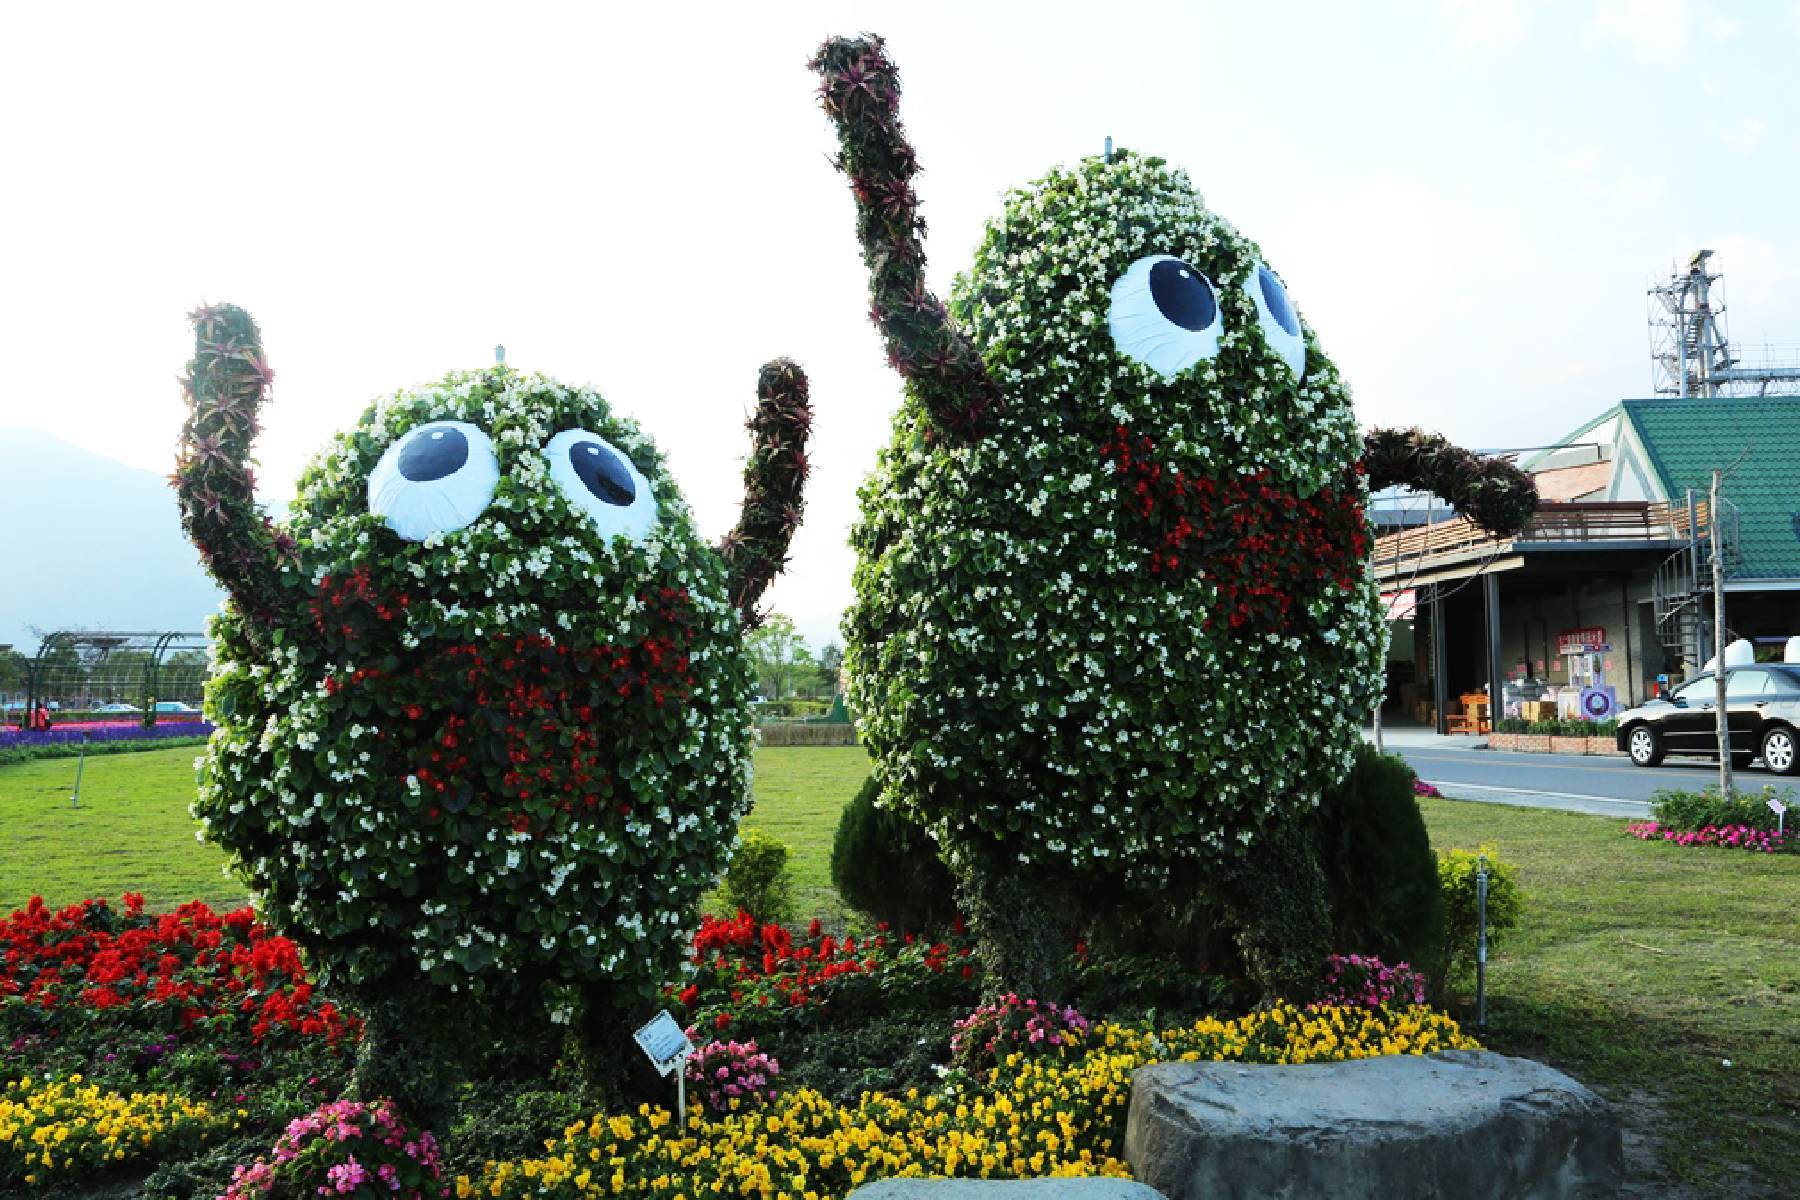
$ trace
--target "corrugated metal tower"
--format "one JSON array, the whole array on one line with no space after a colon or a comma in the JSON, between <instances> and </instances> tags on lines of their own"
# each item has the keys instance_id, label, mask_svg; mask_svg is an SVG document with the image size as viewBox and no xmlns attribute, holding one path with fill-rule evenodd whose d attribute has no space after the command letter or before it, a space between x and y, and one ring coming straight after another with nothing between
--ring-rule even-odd
<instances>
[{"instance_id":1,"label":"corrugated metal tower","mask_svg":"<svg viewBox=\"0 0 1800 1200\"><path fill-rule=\"evenodd\" d=\"M1648 289L1654 394L1687 397L1753 396L1800 393L1800 351L1789 350L1784 356L1771 347L1761 347L1748 364L1728 340L1723 317L1726 308L1713 291L1721 276L1708 268L1712 250L1700 249L1691 256L1685 272L1674 268L1664 282Z\"/></svg>"}]
</instances>

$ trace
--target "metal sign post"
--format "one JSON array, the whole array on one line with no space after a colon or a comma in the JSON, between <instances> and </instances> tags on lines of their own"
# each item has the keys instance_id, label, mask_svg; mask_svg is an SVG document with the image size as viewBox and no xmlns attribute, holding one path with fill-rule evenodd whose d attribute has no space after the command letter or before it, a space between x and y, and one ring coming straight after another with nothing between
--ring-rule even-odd
<instances>
[{"instance_id":1,"label":"metal sign post","mask_svg":"<svg viewBox=\"0 0 1800 1200\"><path fill-rule=\"evenodd\" d=\"M678 1095L678 1118L683 1129L686 1123L685 1096L685 1065L695 1048L685 1032L668 1011L664 1010L634 1033L634 1039L661 1075L666 1078L672 1071L676 1076Z\"/></svg>"},{"instance_id":2,"label":"metal sign post","mask_svg":"<svg viewBox=\"0 0 1800 1200\"><path fill-rule=\"evenodd\" d=\"M85 749L86 739L84 735L80 744L78 755L77 773L75 778L73 791L70 798L71 808L79 808L80 791L85 763Z\"/></svg>"},{"instance_id":3,"label":"metal sign post","mask_svg":"<svg viewBox=\"0 0 1800 1200\"><path fill-rule=\"evenodd\" d=\"M1787 807L1783 801L1777 798L1772 797L1767 800L1767 806L1776 813L1778 820L1778 826L1777 833L1778 837L1785 837L1785 814Z\"/></svg>"},{"instance_id":4,"label":"metal sign post","mask_svg":"<svg viewBox=\"0 0 1800 1200\"><path fill-rule=\"evenodd\" d=\"M1476 1020L1478 1028L1485 1029L1486 1017L1485 976L1488 950L1487 927L1487 905L1489 885L1489 876L1486 855L1479 855L1476 879L1478 930L1476 963L1477 969L1476 994Z\"/></svg>"}]
</instances>

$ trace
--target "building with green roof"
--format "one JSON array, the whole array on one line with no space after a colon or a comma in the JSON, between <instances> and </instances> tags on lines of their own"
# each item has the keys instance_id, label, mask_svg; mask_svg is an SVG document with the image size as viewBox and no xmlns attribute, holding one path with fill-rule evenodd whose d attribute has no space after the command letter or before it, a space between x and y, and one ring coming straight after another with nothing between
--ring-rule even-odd
<instances>
[{"instance_id":1,"label":"building with green roof","mask_svg":"<svg viewBox=\"0 0 1800 1200\"><path fill-rule=\"evenodd\" d=\"M1486 692L1494 711L1516 710L1521 699L1550 698L1567 716L1573 695L1610 688L1617 708L1626 707L1695 672L1711 653L1710 541L1716 524L1726 568L1726 639L1749 638L1763 657L1780 658L1788 637L1800 633L1800 396L1716 398L1669 397L1624 400L1520 464L1534 474L1545 502L1533 525L1516 538L1498 542L1457 519L1391 533L1377 541L1376 570L1386 592L1412 595L1419 614L1414 662L1390 664L1397 683L1389 699L1445 728L1464 693ZM1716 521L1706 500L1715 468L1726 472Z\"/></svg>"}]
</instances>

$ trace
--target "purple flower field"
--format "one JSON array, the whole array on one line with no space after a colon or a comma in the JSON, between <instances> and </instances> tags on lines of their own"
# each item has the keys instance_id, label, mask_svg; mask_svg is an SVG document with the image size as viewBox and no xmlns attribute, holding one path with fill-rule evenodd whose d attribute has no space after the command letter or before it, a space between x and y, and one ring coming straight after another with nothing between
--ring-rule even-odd
<instances>
[{"instance_id":1,"label":"purple flower field","mask_svg":"<svg viewBox=\"0 0 1800 1200\"><path fill-rule=\"evenodd\" d=\"M148 728L136 723L85 724L55 727L47 731L23 731L12 727L0 728L0 749L18 747L148 740L209 735L214 727L209 721L197 720L160 721Z\"/></svg>"}]
</instances>

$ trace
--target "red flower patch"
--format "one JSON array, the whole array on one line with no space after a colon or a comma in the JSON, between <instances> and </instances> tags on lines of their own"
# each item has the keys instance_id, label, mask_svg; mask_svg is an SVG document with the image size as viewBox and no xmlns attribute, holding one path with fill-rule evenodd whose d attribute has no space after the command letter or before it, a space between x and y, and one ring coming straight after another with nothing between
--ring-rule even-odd
<instances>
[{"instance_id":1,"label":"red flower patch","mask_svg":"<svg viewBox=\"0 0 1800 1200\"><path fill-rule=\"evenodd\" d=\"M259 924L248 907L220 914L196 900L163 915L145 915L141 895L126 893L123 913L114 912L105 899L89 900L53 911L38 897L0 922L0 999L15 998L48 1011L73 1007L104 1009L130 1006L168 1011L183 1028L219 1018L241 1027L258 1043L277 1030L334 1044L360 1034L360 1022L318 997L294 943Z\"/></svg>"},{"instance_id":2,"label":"red flower patch","mask_svg":"<svg viewBox=\"0 0 1800 1200\"><path fill-rule=\"evenodd\" d=\"M1102 457L1113 463L1125 506L1149 555L1147 565L1150 574L1180 577L1202 569L1218 588L1218 605L1208 623L1223 622L1233 629L1286 630L1305 600L1331 589L1350 591L1361 584L1370 540L1356 488L1325 488L1304 499L1271 485L1268 471L1222 480L1190 476L1159 462L1153 441L1119 426L1101 448Z\"/></svg>"}]
</instances>

